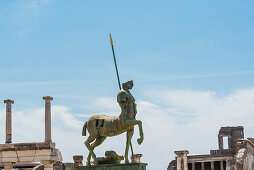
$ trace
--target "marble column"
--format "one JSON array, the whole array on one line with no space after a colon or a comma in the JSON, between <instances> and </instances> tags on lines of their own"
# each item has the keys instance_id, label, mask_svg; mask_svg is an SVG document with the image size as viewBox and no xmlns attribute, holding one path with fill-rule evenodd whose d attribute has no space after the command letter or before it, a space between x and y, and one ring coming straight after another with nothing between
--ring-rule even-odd
<instances>
[{"instance_id":1,"label":"marble column","mask_svg":"<svg viewBox=\"0 0 254 170\"><path fill-rule=\"evenodd\" d=\"M4 103L6 103L6 139L5 143L8 144L8 143L12 143L12 115L11 108L11 104L14 104L14 101L9 99L5 100L4 99Z\"/></svg>"},{"instance_id":2,"label":"marble column","mask_svg":"<svg viewBox=\"0 0 254 170\"><path fill-rule=\"evenodd\" d=\"M192 165L192 170L195 170L195 162L193 162Z\"/></svg>"},{"instance_id":3,"label":"marble column","mask_svg":"<svg viewBox=\"0 0 254 170\"><path fill-rule=\"evenodd\" d=\"M211 161L211 170L214 170L214 161Z\"/></svg>"},{"instance_id":4,"label":"marble column","mask_svg":"<svg viewBox=\"0 0 254 170\"><path fill-rule=\"evenodd\" d=\"M188 170L187 155L189 152L188 150L184 150L182 151L177 151L173 152L177 155L177 170Z\"/></svg>"},{"instance_id":5,"label":"marble column","mask_svg":"<svg viewBox=\"0 0 254 170\"><path fill-rule=\"evenodd\" d=\"M201 170L205 170L204 162L201 162Z\"/></svg>"},{"instance_id":6,"label":"marble column","mask_svg":"<svg viewBox=\"0 0 254 170\"><path fill-rule=\"evenodd\" d=\"M221 170L224 170L223 161L220 161L220 166Z\"/></svg>"},{"instance_id":7,"label":"marble column","mask_svg":"<svg viewBox=\"0 0 254 170\"><path fill-rule=\"evenodd\" d=\"M44 99L42 100L45 100L45 142L52 142L51 137L51 100L53 100L53 97L47 96L46 96L42 98Z\"/></svg>"}]
</instances>

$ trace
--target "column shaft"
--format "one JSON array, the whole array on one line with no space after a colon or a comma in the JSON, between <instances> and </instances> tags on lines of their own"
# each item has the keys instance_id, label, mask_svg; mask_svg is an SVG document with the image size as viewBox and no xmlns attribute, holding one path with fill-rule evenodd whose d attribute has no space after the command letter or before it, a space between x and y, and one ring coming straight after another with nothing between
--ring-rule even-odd
<instances>
[{"instance_id":1,"label":"column shaft","mask_svg":"<svg viewBox=\"0 0 254 170\"><path fill-rule=\"evenodd\" d=\"M195 162L193 162L192 165L192 170L195 170Z\"/></svg>"},{"instance_id":2,"label":"column shaft","mask_svg":"<svg viewBox=\"0 0 254 170\"><path fill-rule=\"evenodd\" d=\"M51 105L50 101L54 99L53 98L49 96L44 97L43 98L45 101L45 142L52 142L51 137Z\"/></svg>"},{"instance_id":3,"label":"column shaft","mask_svg":"<svg viewBox=\"0 0 254 170\"><path fill-rule=\"evenodd\" d=\"M187 158L187 154L184 154L183 160L184 166L184 170L188 170L188 165Z\"/></svg>"},{"instance_id":4,"label":"column shaft","mask_svg":"<svg viewBox=\"0 0 254 170\"><path fill-rule=\"evenodd\" d=\"M12 143L12 113L11 104L12 104L15 102L9 99L8 100L4 100L4 103L6 103L6 139L5 143Z\"/></svg>"},{"instance_id":5,"label":"column shaft","mask_svg":"<svg viewBox=\"0 0 254 170\"><path fill-rule=\"evenodd\" d=\"M201 162L201 170L205 170L204 163L205 162Z\"/></svg>"},{"instance_id":6,"label":"column shaft","mask_svg":"<svg viewBox=\"0 0 254 170\"><path fill-rule=\"evenodd\" d=\"M223 161L220 161L220 164L221 170L224 170Z\"/></svg>"},{"instance_id":7,"label":"column shaft","mask_svg":"<svg viewBox=\"0 0 254 170\"><path fill-rule=\"evenodd\" d=\"M211 161L211 170L214 170L214 161Z\"/></svg>"}]
</instances>

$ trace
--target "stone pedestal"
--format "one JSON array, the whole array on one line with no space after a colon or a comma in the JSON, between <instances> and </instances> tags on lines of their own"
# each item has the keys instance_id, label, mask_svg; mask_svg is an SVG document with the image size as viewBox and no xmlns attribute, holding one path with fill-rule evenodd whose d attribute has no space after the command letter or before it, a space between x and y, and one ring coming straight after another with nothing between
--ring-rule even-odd
<instances>
[{"instance_id":1,"label":"stone pedestal","mask_svg":"<svg viewBox=\"0 0 254 170\"><path fill-rule=\"evenodd\" d=\"M129 164L106 164L102 165L88 166L81 166L77 167L77 170L146 170L146 168L147 164L145 163L131 163Z\"/></svg>"}]
</instances>

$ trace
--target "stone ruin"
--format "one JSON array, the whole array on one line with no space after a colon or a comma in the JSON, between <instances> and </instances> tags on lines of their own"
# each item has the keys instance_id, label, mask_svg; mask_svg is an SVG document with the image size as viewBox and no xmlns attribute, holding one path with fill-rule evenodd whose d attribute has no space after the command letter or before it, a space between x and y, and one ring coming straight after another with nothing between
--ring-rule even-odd
<instances>
[{"instance_id":1,"label":"stone ruin","mask_svg":"<svg viewBox=\"0 0 254 170\"><path fill-rule=\"evenodd\" d=\"M189 153L189 150L175 151L176 157L177 158L169 163L168 170L254 170L254 138L250 138L244 139L244 129L241 125L237 127L221 127L218 135L218 139L219 149L217 150L210 150L210 154L204 155L195 155L187 156ZM227 144L225 143L225 139L227 139ZM229 147L225 148L226 144Z\"/></svg>"},{"instance_id":2,"label":"stone ruin","mask_svg":"<svg viewBox=\"0 0 254 170\"><path fill-rule=\"evenodd\" d=\"M12 104L14 104L14 101L9 99L4 101L6 104L6 137L5 144L0 144L0 169L3 168L6 170L12 170L13 168L18 169L31 169L37 166L39 170L40 167L46 170L53 169L53 165L57 162L61 162L62 160L61 152L55 147L55 143L51 139L51 101L54 98L47 96L42 98L45 100L45 138L44 142L19 143L12 143Z\"/></svg>"}]
</instances>

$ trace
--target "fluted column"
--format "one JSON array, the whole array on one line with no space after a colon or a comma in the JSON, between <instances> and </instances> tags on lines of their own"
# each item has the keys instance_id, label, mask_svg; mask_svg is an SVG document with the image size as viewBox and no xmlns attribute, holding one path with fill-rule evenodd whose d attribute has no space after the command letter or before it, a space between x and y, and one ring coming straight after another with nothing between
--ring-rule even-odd
<instances>
[{"instance_id":1,"label":"fluted column","mask_svg":"<svg viewBox=\"0 0 254 170\"><path fill-rule=\"evenodd\" d=\"M8 143L12 143L12 119L11 104L14 104L14 101L9 99L5 100L4 99L4 103L6 103L6 139L5 143L7 144Z\"/></svg>"},{"instance_id":2,"label":"fluted column","mask_svg":"<svg viewBox=\"0 0 254 170\"><path fill-rule=\"evenodd\" d=\"M43 97L43 100L45 100L45 142L49 142L53 141L51 139L51 100L53 100L53 97L47 96Z\"/></svg>"}]
</instances>

